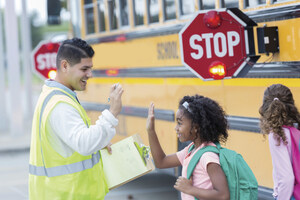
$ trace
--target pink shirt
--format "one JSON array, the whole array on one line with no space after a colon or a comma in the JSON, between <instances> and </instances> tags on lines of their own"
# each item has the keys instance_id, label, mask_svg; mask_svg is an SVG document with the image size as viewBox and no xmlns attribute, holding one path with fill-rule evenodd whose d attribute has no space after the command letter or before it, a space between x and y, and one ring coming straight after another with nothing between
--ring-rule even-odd
<instances>
[{"instance_id":1,"label":"pink shirt","mask_svg":"<svg viewBox=\"0 0 300 200\"><path fill-rule=\"evenodd\" d=\"M193 177L193 186L204 189L213 189L212 184L212 183L207 172L207 165L210 163L215 163L220 164L219 161L219 156L216 154L212 152L207 152L203 154L195 168L192 175ZM182 165L182 176L186 178L187 176L187 167L193 155L201 148L208 145L215 146L213 143L203 144L199 147L190 155L188 155L188 150L191 144L194 144L192 143L186 147L182 150L176 153L177 156ZM196 199L192 196L181 192L181 196L182 200L192 200Z\"/></svg>"},{"instance_id":2,"label":"pink shirt","mask_svg":"<svg viewBox=\"0 0 300 200\"><path fill-rule=\"evenodd\" d=\"M278 142L277 141L274 137L274 133L272 132L268 135L269 141L269 145L272 159L273 169L273 173L274 191L273 196L278 198L276 199L279 200L290 200L291 197L293 192L294 184L294 176L292 167L291 156L291 139L289 130L287 128L283 128L288 144L286 145L283 144L282 139L279 146L277 146Z\"/></svg>"}]
</instances>

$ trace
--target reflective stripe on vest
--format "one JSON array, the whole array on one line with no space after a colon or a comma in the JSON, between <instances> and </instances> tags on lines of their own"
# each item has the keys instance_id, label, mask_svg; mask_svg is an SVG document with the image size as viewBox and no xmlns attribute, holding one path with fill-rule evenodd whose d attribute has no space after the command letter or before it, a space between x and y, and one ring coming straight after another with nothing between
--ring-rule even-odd
<instances>
[{"instance_id":1,"label":"reflective stripe on vest","mask_svg":"<svg viewBox=\"0 0 300 200\"><path fill-rule=\"evenodd\" d=\"M64 95L70 98L70 96L59 90L52 90L54 91L50 92L44 100L41 110L40 114L39 123L39 136L41 144L41 153L43 164L44 166L37 166L29 164L29 172L31 175L52 177L75 173L78 172L91 168L98 163L99 163L101 157L99 151L97 153L93 154L92 153L92 158L81 161L74 163L48 168L45 167L45 166L42 147L41 136L41 121L44 110L47 104L54 95ZM89 127L87 120L86 123L87 127Z\"/></svg>"},{"instance_id":2,"label":"reflective stripe on vest","mask_svg":"<svg viewBox=\"0 0 300 200\"><path fill-rule=\"evenodd\" d=\"M51 177L58 176L75 173L78 172L91 168L98 163L99 163L100 157L100 155L99 150L96 154L92 154L92 158L78 162L66 165L64 165L48 168L43 167L45 166L39 166L29 165L29 173L33 175L40 176L44 176Z\"/></svg>"}]
</instances>

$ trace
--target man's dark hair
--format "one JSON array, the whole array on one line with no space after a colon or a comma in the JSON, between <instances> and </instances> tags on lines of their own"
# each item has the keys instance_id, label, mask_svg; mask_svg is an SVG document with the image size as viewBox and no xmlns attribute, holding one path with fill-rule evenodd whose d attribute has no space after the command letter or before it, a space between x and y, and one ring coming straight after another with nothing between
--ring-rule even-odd
<instances>
[{"instance_id":1,"label":"man's dark hair","mask_svg":"<svg viewBox=\"0 0 300 200\"><path fill-rule=\"evenodd\" d=\"M63 60L67 60L70 65L72 66L80 62L82 58L92 58L94 54L94 51L92 47L83 40L78 38L72 38L74 39L70 39L63 41L59 48L57 55L56 62L57 67L59 70L60 66L60 62Z\"/></svg>"}]
</instances>

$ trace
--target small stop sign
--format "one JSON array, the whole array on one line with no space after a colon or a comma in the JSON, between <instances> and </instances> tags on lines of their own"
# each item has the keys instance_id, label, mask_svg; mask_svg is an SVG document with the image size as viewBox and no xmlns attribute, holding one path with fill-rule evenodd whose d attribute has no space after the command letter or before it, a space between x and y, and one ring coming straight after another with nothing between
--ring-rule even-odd
<instances>
[{"instance_id":1,"label":"small stop sign","mask_svg":"<svg viewBox=\"0 0 300 200\"><path fill-rule=\"evenodd\" d=\"M257 24L236 8L230 8L228 9L223 9L197 13L193 20L184 27L179 33L181 49L181 57L183 64L199 77L204 80L228 78L243 76L247 73L253 64L258 60L259 56L255 56L253 33L253 27Z\"/></svg>"},{"instance_id":2,"label":"small stop sign","mask_svg":"<svg viewBox=\"0 0 300 200\"><path fill-rule=\"evenodd\" d=\"M56 43L41 41L33 51L32 53L34 68L33 68L36 73L37 74L44 79L53 78L52 74L56 74L56 59L58 48L59 50L60 43Z\"/></svg>"}]
</instances>

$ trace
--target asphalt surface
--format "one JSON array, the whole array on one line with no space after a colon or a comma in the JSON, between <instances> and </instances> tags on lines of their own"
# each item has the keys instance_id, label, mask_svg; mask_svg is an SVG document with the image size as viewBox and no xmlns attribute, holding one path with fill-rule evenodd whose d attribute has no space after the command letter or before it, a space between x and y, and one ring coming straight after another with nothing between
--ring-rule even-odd
<instances>
[{"instance_id":1,"label":"asphalt surface","mask_svg":"<svg viewBox=\"0 0 300 200\"><path fill-rule=\"evenodd\" d=\"M174 200L178 199L178 195L177 191L172 187L177 179L173 176L167 174L155 173L151 173L135 180L111 191L106 196L105 200ZM28 200L28 172L29 150L24 151L6 152L0 152L0 200Z\"/></svg>"}]
</instances>

